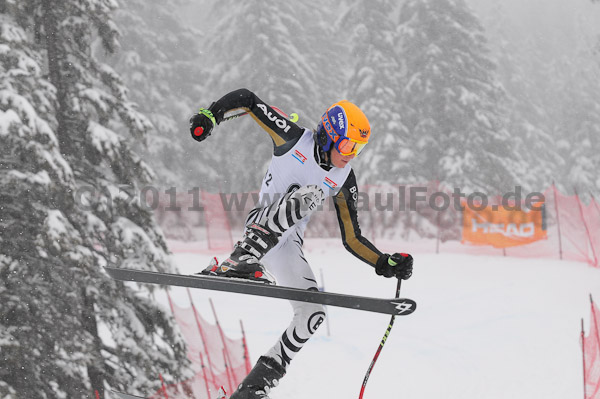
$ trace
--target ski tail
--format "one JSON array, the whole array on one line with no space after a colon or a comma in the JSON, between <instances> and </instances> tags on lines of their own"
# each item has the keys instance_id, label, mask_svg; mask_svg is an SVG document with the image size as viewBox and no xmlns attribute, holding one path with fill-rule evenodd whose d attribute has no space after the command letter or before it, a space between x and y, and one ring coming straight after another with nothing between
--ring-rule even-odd
<instances>
[{"instance_id":1,"label":"ski tail","mask_svg":"<svg viewBox=\"0 0 600 399\"><path fill-rule=\"evenodd\" d=\"M117 398L122 399L145 399L147 398L139 396L131 395L129 394L116 391L111 391L111 393L115 395Z\"/></svg>"}]
</instances>

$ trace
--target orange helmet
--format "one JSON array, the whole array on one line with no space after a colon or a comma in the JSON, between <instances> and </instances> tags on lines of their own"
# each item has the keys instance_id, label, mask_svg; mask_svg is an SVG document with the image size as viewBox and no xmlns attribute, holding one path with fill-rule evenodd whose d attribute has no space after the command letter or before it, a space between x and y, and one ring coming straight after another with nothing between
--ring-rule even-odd
<instances>
[{"instance_id":1,"label":"orange helmet","mask_svg":"<svg viewBox=\"0 0 600 399\"><path fill-rule=\"evenodd\" d=\"M367 144L370 134L370 125L368 119L360 109L354 104L346 100L343 100L332 105L323 115L317 130L320 139L319 142L325 152L330 150L332 144L340 154L345 156L353 154L358 155Z\"/></svg>"}]
</instances>

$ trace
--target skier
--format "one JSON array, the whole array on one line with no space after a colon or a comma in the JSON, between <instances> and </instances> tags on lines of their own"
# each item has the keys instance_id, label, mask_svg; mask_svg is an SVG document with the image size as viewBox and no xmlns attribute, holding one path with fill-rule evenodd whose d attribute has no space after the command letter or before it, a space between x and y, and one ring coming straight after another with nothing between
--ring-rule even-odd
<instances>
[{"instance_id":1,"label":"skier","mask_svg":"<svg viewBox=\"0 0 600 399\"><path fill-rule=\"evenodd\" d=\"M310 217L329 195L333 197L344 246L351 253L374 268L377 275L407 279L412 275L413 257L404 253L387 254L380 251L361 234L357 217L356 205L358 193L355 175L349 163L363 150L370 137L370 126L367 118L357 106L348 101L340 101L327 109L315 131L301 127L277 112L248 89L239 89L227 94L206 109L202 108L190 120L190 132L195 140L202 141L211 135L213 128L222 122L227 111L244 108L271 137L274 145L273 157L262 183L259 199L259 206L250 211L246 220L246 229L242 240L238 242L229 258L220 264L210 264L201 274L230 278L241 278L309 290L317 290L317 281L303 254L303 235ZM287 366L325 319L325 308L319 304L291 301L294 313L292 322L275 344L258 362L229 399L245 399L268 398L268 393L286 373Z\"/></svg>"}]
</instances>

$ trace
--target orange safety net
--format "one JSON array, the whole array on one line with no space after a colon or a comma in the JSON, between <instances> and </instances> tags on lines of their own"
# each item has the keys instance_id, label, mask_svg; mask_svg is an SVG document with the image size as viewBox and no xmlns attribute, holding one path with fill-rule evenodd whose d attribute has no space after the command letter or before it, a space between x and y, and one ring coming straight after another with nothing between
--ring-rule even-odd
<instances>
[{"instance_id":1,"label":"orange safety net","mask_svg":"<svg viewBox=\"0 0 600 399\"><path fill-rule=\"evenodd\" d=\"M553 186L543 192L544 211L512 211L501 206L494 211L478 212L477 217L487 213L486 220L491 221L497 226L503 224L505 228L494 237L488 233L481 236L483 228L476 229L480 234L474 235L464 229L473 229L473 224L465 224L465 220L472 220L474 215L471 209L461 210L461 198L457 199L453 190L437 182L428 182L420 184L406 185L394 184L383 186L361 186L356 200L362 234L383 251L464 253L489 255L563 259L584 262L598 267L600 260L600 205L593 199L586 203L577 196L562 194ZM173 252L196 252L214 255L232 250L232 234L242 235L246 214L255 206L256 193L236 193L221 195L201 192L203 210L199 221L195 206L183 208L179 220L184 226L161 223ZM306 238L340 238L340 231L333 202L330 198L319 210L318 214L312 217L305 234ZM181 203L195 204L199 195L194 193ZM490 197L489 206L501 204L500 197ZM159 215L159 220L167 221L174 218L165 217L164 209ZM195 233L187 239L183 239L183 230ZM198 223L202 224L206 235L199 234ZM534 223L534 236L524 237L531 233L531 225L526 223ZM520 220L524 223L510 225L513 220Z\"/></svg>"},{"instance_id":2,"label":"orange safety net","mask_svg":"<svg viewBox=\"0 0 600 399\"><path fill-rule=\"evenodd\" d=\"M600 318L600 311L592 300L591 308L590 331L586 337L582 330L582 345L584 369L585 399L600 399L600 339L598 325Z\"/></svg>"},{"instance_id":3,"label":"orange safety net","mask_svg":"<svg viewBox=\"0 0 600 399\"><path fill-rule=\"evenodd\" d=\"M590 242L590 250L594 259L594 264L599 266L600 258L600 207L593 197L588 205L582 204L582 211L584 223Z\"/></svg>"},{"instance_id":4,"label":"orange safety net","mask_svg":"<svg viewBox=\"0 0 600 399\"><path fill-rule=\"evenodd\" d=\"M219 324L211 324L204 320L194 306L190 308L182 308L171 302L171 306L176 321L187 345L188 355L194 375L191 379L179 383L166 385L149 398L154 399L161 399L166 398L177 399L181 398L214 399L219 388L223 386L228 393L232 393L250 370L250 360L244 339L233 339L225 336Z\"/></svg>"},{"instance_id":5,"label":"orange safety net","mask_svg":"<svg viewBox=\"0 0 600 399\"><path fill-rule=\"evenodd\" d=\"M205 192L202 192L202 201L204 205L204 209L206 221L208 242L208 248L215 251L222 250L227 250L231 249L233 245L231 231L226 211L223 206L220 194L213 194Z\"/></svg>"},{"instance_id":6,"label":"orange safety net","mask_svg":"<svg viewBox=\"0 0 600 399\"><path fill-rule=\"evenodd\" d=\"M400 191L400 195L393 193L399 189L387 187L382 191L392 194L394 204L406 192L406 209L400 212L390 212L370 205L367 209L359 210L359 218L364 235L375 243L381 250L390 251L454 253L465 253L479 255L511 256L531 258L553 258L584 262L594 266L599 266L600 244L600 210L597 201L593 200L587 205L576 195L563 195L554 186L544 191L544 212L530 212L537 229L533 240L515 240L500 242L486 242L481 237L477 246L464 239L464 213L469 214L470 210L460 211L453 205L436 209L431 205L435 202L429 200L430 195L450 194L452 190L448 190L434 182L415 186L423 191L428 200L421 201L411 208L408 206L410 186ZM527 212L511 216L498 216L505 222L525 217ZM367 188L367 199L373 202L374 193L378 188ZM490 206L500 204L499 198L490 198ZM494 213L500 215L504 212L500 205Z\"/></svg>"}]
</instances>

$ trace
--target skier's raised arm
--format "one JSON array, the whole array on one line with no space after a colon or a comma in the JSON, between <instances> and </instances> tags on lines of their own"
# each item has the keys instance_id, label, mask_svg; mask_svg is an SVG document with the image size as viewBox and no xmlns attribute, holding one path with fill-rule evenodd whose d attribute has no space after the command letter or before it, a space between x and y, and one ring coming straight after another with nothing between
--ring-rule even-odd
<instances>
[{"instance_id":1,"label":"skier's raised arm","mask_svg":"<svg viewBox=\"0 0 600 399\"><path fill-rule=\"evenodd\" d=\"M222 122L226 113L235 110L243 110L249 113L253 118L270 136L273 142L275 151L281 150L289 147L299 139L305 131L300 127L276 111L270 106L261 100L251 91L247 89L238 89L227 94L218 100L212 103L208 109L200 108L199 112L190 119L190 131L193 138L198 141L202 141L210 136L213 128Z\"/></svg>"},{"instance_id":2,"label":"skier's raised arm","mask_svg":"<svg viewBox=\"0 0 600 399\"><path fill-rule=\"evenodd\" d=\"M412 275L412 271L413 259L411 255L403 253L396 253L392 255L383 253L376 248L369 240L362 236L358 220L357 205L358 191L355 174L352 170L338 194L334 196L334 202L339 223L344 247L355 256L365 262L374 267L377 274L386 277L397 277L406 280Z\"/></svg>"}]
</instances>

